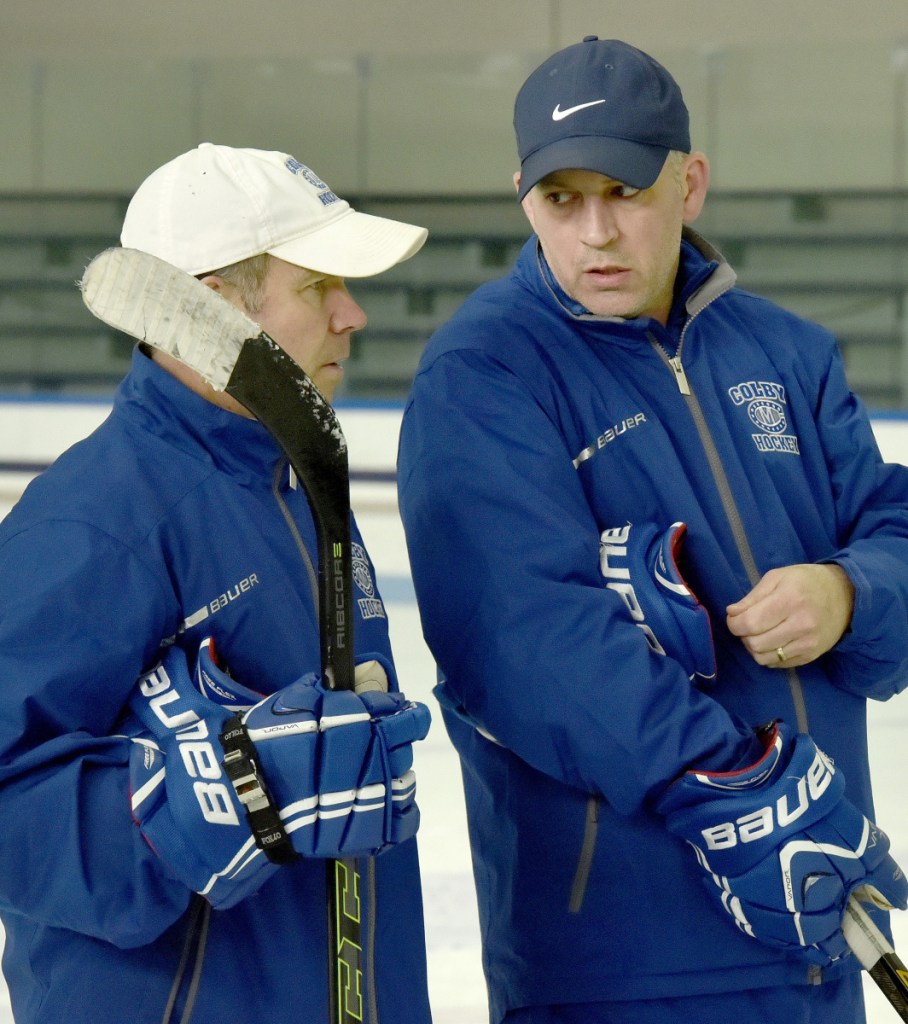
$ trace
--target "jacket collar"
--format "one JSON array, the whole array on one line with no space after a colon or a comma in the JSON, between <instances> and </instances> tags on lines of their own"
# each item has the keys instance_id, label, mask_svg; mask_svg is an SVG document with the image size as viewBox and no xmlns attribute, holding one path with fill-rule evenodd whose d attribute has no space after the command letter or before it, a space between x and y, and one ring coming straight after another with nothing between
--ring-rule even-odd
<instances>
[{"instance_id":1,"label":"jacket collar","mask_svg":"<svg viewBox=\"0 0 908 1024\"><path fill-rule=\"evenodd\" d=\"M679 332L685 324L719 296L734 286L737 275L718 250L690 228L685 227L682 234L681 253L673 306L669 318L669 329ZM517 261L517 274L547 303L556 305L571 318L589 323L601 323L634 327L645 330L651 327L654 322L649 318L630 319L600 316L590 312L581 304L566 294L557 281L546 260L537 236L533 235L524 246Z\"/></svg>"},{"instance_id":2,"label":"jacket collar","mask_svg":"<svg viewBox=\"0 0 908 1024\"><path fill-rule=\"evenodd\" d=\"M147 356L136 346L133 352L131 369L120 385L114 397L114 411L166 443L197 458L209 461L218 469L250 482L265 482L270 486L275 468L284 457L280 447L261 423L232 413L213 404L191 390Z\"/></svg>"}]
</instances>

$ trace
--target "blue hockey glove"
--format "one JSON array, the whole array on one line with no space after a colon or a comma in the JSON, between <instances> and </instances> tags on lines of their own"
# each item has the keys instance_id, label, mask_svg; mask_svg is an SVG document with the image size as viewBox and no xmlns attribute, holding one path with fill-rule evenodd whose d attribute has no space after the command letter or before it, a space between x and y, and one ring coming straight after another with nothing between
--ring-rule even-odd
<instances>
[{"instance_id":1,"label":"blue hockey glove","mask_svg":"<svg viewBox=\"0 0 908 1024\"><path fill-rule=\"evenodd\" d=\"M684 580L677 565L686 529L685 523L675 523L665 531L651 523L631 524L603 531L600 540L600 567L608 589L619 595L632 621L641 629L651 649L680 663L694 682L712 681L716 675L715 655L709 615Z\"/></svg>"},{"instance_id":2,"label":"blue hockey glove","mask_svg":"<svg viewBox=\"0 0 908 1024\"><path fill-rule=\"evenodd\" d=\"M807 734L793 736L785 725L777 722L759 734L767 746L763 758L751 768L727 773L689 771L666 791L656 809L666 815L668 830L691 843L700 866L708 873L707 887L744 933L823 967L849 953L841 928L847 898L857 888L867 885L892 907L906 908L908 882L890 854L888 837L844 797L844 777Z\"/></svg>"},{"instance_id":3,"label":"blue hockey glove","mask_svg":"<svg viewBox=\"0 0 908 1024\"><path fill-rule=\"evenodd\" d=\"M429 710L398 693L325 691L316 675L308 675L264 700L220 671L203 644L195 677L190 675L185 652L173 647L158 666L139 680L129 703L140 726L126 729L135 744L129 769L133 817L146 839L174 876L220 909L230 907L258 889L282 862L297 855L337 858L372 855L415 834L418 824L411 744L427 735ZM239 764L225 765L225 752L219 737L239 724L243 746Z\"/></svg>"}]
</instances>

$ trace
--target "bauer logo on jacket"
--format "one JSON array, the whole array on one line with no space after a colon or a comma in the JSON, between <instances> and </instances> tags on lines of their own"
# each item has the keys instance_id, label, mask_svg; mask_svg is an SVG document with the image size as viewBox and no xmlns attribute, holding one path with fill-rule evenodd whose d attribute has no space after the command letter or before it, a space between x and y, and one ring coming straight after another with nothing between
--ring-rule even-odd
<instances>
[{"instance_id":1,"label":"bauer logo on jacket","mask_svg":"<svg viewBox=\"0 0 908 1024\"><path fill-rule=\"evenodd\" d=\"M787 427L785 388L779 383L763 381L745 381L728 389L728 394L734 404L745 409L752 425L756 426L762 432L750 435L759 451L769 453L779 452L801 455L796 435L786 433Z\"/></svg>"},{"instance_id":2,"label":"bauer logo on jacket","mask_svg":"<svg viewBox=\"0 0 908 1024\"><path fill-rule=\"evenodd\" d=\"M619 423L611 426L598 436L595 442L581 451L577 457L572 460L575 469L595 454L599 450L610 444L628 431L646 422L646 416L640 412L632 416L626 418Z\"/></svg>"}]
</instances>

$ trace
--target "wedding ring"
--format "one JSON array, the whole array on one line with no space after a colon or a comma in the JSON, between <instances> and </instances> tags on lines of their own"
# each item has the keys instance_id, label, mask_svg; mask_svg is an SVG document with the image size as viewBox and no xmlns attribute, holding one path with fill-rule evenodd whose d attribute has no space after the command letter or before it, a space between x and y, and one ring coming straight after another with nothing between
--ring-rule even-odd
<instances>
[{"instance_id":1,"label":"wedding ring","mask_svg":"<svg viewBox=\"0 0 908 1024\"><path fill-rule=\"evenodd\" d=\"M776 651L779 662L783 662L787 659L784 650L784 646L781 646L776 649Z\"/></svg>"}]
</instances>

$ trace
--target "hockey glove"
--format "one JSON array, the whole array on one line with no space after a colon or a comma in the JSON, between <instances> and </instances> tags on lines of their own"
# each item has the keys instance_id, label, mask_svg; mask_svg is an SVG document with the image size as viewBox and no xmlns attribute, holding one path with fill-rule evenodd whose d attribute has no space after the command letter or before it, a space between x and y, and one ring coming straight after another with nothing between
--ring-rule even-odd
<instances>
[{"instance_id":1,"label":"hockey glove","mask_svg":"<svg viewBox=\"0 0 908 1024\"><path fill-rule=\"evenodd\" d=\"M908 885L901 870L889 854L889 838L844 797L844 777L807 734L793 736L785 725L776 723L759 732L767 747L761 761L747 769L726 773L689 771L666 791L657 809L666 816L668 830L691 843L700 866L708 873L707 887L742 932L823 967L849 953L841 928L847 898L855 889L867 885L882 897L878 904L905 909Z\"/></svg>"},{"instance_id":2,"label":"hockey glove","mask_svg":"<svg viewBox=\"0 0 908 1024\"><path fill-rule=\"evenodd\" d=\"M326 691L316 676L308 675L264 700L217 669L204 645L195 679L190 675L184 651L173 647L158 666L139 680L129 703L142 728L129 729L134 745L130 767L132 814L143 835L175 878L206 897L217 908L228 908L256 891L284 860L299 855L332 858L372 855L415 834L418 825L411 743L427 735L429 710L398 693ZM225 756L219 737L251 699L260 701L240 714L247 757L238 781L232 784L223 764ZM279 821L287 841L270 850L255 817L262 797Z\"/></svg>"},{"instance_id":3,"label":"hockey glove","mask_svg":"<svg viewBox=\"0 0 908 1024\"><path fill-rule=\"evenodd\" d=\"M676 523L664 531L649 522L604 530L600 539L600 567L608 588L620 596L631 619L640 628L652 650L660 655L669 657L680 663L694 682L714 681L716 666L711 627L708 613L685 582L677 565L687 525Z\"/></svg>"}]
</instances>

